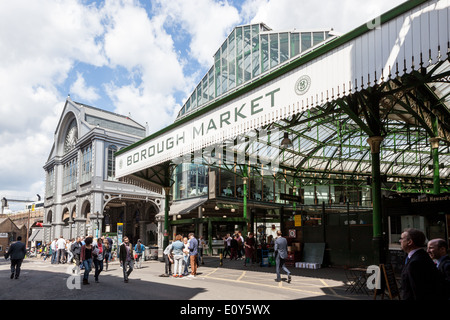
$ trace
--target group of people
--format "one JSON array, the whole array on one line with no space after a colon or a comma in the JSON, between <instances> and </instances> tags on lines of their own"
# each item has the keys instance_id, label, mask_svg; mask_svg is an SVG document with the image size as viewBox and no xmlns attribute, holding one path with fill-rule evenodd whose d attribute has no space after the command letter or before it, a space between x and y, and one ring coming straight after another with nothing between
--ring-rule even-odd
<instances>
[{"instance_id":1,"label":"group of people","mask_svg":"<svg viewBox=\"0 0 450 320\"><path fill-rule=\"evenodd\" d=\"M425 234L420 230L409 228L402 233L399 241L402 249L407 255L404 266L401 273L401 278L402 300L437 300L450 299L450 258L448 255L448 245L446 241L442 239L431 239L426 246L426 250L424 249L426 240Z\"/></svg>"},{"instance_id":2,"label":"group of people","mask_svg":"<svg viewBox=\"0 0 450 320\"><path fill-rule=\"evenodd\" d=\"M254 235L251 231L245 241L241 232L238 229L232 236L228 233L224 238L223 236L225 250L224 248L223 258L226 258L228 254L231 260L244 260L244 266L247 266L247 262L252 264L252 266L255 261L256 243Z\"/></svg>"},{"instance_id":3,"label":"group of people","mask_svg":"<svg viewBox=\"0 0 450 320\"><path fill-rule=\"evenodd\" d=\"M426 237L422 231L410 228L403 232L399 241L402 249L407 255L401 275L402 300L450 299L450 258L448 254L448 243L442 239L431 239L426 246ZM74 262L73 273L84 269L83 284L89 284L89 275L94 265L95 271L94 276L95 282L99 283L99 276L106 262L106 269L112 257L113 239L102 237L95 240L91 235L84 238L80 237L67 241L62 236L42 248L43 257L52 256L52 263L67 263ZM165 276L171 276L178 278L185 276L193 277L197 276L197 269L202 255L202 251L206 244L202 236L197 240L192 232L186 238L178 234L174 241L164 249L165 269ZM133 270L135 260L140 261L145 248L140 241L133 247L126 235L118 250L118 257L123 270L124 282L128 282L129 276ZM239 231L232 236L228 235L224 239L227 245L225 253L230 253L230 259L242 259L242 253L245 252L246 262L253 259L255 247L255 240L252 232L243 242ZM19 235L4 257L11 260L11 279L18 279L22 262L26 254L26 248ZM276 261L276 267L277 281L281 281L280 268L288 275L288 284L291 280L291 274L284 264L287 256L287 241L278 230L274 246ZM239 253L239 248L244 249ZM238 244L243 243L242 248ZM191 270L189 275L189 266Z\"/></svg>"},{"instance_id":4,"label":"group of people","mask_svg":"<svg viewBox=\"0 0 450 320\"><path fill-rule=\"evenodd\" d=\"M107 271L109 264L113 258L113 240L109 237L94 238L93 236L79 237L75 239L64 239L62 235L59 239L55 238L52 242L41 247L41 256L45 261L47 257L51 257L51 264L75 263L72 269L73 274L83 270L83 284L89 284L89 274L94 268L94 281L99 284L99 276L103 270ZM137 268L141 267L142 258L145 251L145 247L139 239L134 248L127 237L123 237L123 242L118 249L117 255L124 275L124 282L128 283L128 277L135 267L135 262Z\"/></svg>"},{"instance_id":5,"label":"group of people","mask_svg":"<svg viewBox=\"0 0 450 320\"><path fill-rule=\"evenodd\" d=\"M181 278L184 276L193 277L197 277L197 269L199 264L199 260L202 260L202 251L205 245L203 237L201 237L197 240L193 233L189 233L188 237L184 237L180 234L176 235L175 240L165 248L164 252L165 268L165 272L162 276L171 276L175 278ZM191 270L189 275L189 266ZM172 271L172 264L173 266L173 274Z\"/></svg>"}]
</instances>

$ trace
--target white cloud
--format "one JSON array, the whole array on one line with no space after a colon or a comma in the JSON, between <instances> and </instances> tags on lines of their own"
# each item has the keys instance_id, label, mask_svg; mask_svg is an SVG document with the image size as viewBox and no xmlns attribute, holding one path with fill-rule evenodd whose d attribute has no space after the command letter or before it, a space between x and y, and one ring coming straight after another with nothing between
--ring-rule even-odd
<instances>
[{"instance_id":1,"label":"white cloud","mask_svg":"<svg viewBox=\"0 0 450 320\"><path fill-rule=\"evenodd\" d=\"M188 34L191 38L189 46L191 55L202 64L212 65L213 61L213 56L222 43L231 31L241 20L238 10L227 2L218 2L211 0L175 0L169 1L161 0L157 0L163 15L167 16L167 23L174 25L180 28L180 32Z\"/></svg>"},{"instance_id":2,"label":"white cloud","mask_svg":"<svg viewBox=\"0 0 450 320\"><path fill-rule=\"evenodd\" d=\"M290 30L295 29L299 30L324 29L333 28L336 32L346 33L376 17L388 10L404 2L404 0L383 0L373 1L347 0L337 1L333 0L319 1L275 0L246 0L242 7L242 13L245 18L253 23L262 22L266 23L269 27L275 30Z\"/></svg>"},{"instance_id":3,"label":"white cloud","mask_svg":"<svg viewBox=\"0 0 450 320\"><path fill-rule=\"evenodd\" d=\"M81 99L80 101L94 102L100 98L100 95L96 92L98 92L97 88L93 87L88 87L82 73L77 72L77 79L72 85L70 89L70 95L74 94Z\"/></svg>"},{"instance_id":4,"label":"white cloud","mask_svg":"<svg viewBox=\"0 0 450 320\"><path fill-rule=\"evenodd\" d=\"M79 1L73 0L60 1L46 0L35 1L19 0L1 0L0 5L0 95L1 99L0 112L0 194L15 192L20 195L43 193L43 190L30 190L42 186L44 174L42 167L46 161L53 142L53 134L66 96L59 93L58 88L67 78L76 61L101 66L107 62L102 55L102 46L96 39L103 31L99 16L99 12L95 7L82 5Z\"/></svg>"},{"instance_id":5,"label":"white cloud","mask_svg":"<svg viewBox=\"0 0 450 320\"><path fill-rule=\"evenodd\" d=\"M164 18L157 15L150 18L144 8L138 6L133 2L107 2L104 9L109 24L106 29L104 51L110 62L111 66L121 66L126 68L130 75L129 83L120 85L113 82L106 85L106 89L116 108L115 112L127 115L131 113L133 119L143 124L147 121L152 132L169 124L175 119L175 113L180 108L173 97L175 92L186 86L185 78L183 72L183 65L176 53L172 38L163 28Z\"/></svg>"}]
</instances>

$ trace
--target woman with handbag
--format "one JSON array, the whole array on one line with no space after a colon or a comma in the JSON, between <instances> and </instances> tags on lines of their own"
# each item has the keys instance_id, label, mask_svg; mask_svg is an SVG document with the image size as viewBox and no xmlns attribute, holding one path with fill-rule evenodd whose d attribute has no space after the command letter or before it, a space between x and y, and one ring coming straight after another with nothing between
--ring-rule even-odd
<instances>
[{"instance_id":1,"label":"woman with handbag","mask_svg":"<svg viewBox=\"0 0 450 320\"><path fill-rule=\"evenodd\" d=\"M93 260L95 267L95 272L94 276L96 284L97 283L99 283L98 279L99 275L103 270L103 244L101 238L100 239L99 237L94 245L93 256Z\"/></svg>"},{"instance_id":2,"label":"woman with handbag","mask_svg":"<svg viewBox=\"0 0 450 320\"><path fill-rule=\"evenodd\" d=\"M90 283L88 282L89 272L91 271L91 267L93 258L93 246L92 244L93 240L90 236L85 239L85 243L81 248L80 261L84 268L83 284L85 284L86 285Z\"/></svg>"},{"instance_id":3,"label":"woman with handbag","mask_svg":"<svg viewBox=\"0 0 450 320\"><path fill-rule=\"evenodd\" d=\"M109 262L112 252L111 253L111 248L107 239L106 238L103 242L104 261L105 265L105 271L109 270L108 269L108 266Z\"/></svg>"}]
</instances>

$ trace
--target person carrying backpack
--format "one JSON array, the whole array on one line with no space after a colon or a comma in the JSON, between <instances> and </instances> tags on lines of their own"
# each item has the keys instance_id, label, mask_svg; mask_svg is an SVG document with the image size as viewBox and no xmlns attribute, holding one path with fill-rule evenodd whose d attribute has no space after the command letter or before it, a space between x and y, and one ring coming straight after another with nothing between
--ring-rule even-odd
<instances>
[{"instance_id":1,"label":"person carrying backpack","mask_svg":"<svg viewBox=\"0 0 450 320\"><path fill-rule=\"evenodd\" d=\"M136 254L135 257L136 264L136 268L141 268L142 256L145 250L145 246L142 244L140 239L139 238L135 246L134 250Z\"/></svg>"}]
</instances>

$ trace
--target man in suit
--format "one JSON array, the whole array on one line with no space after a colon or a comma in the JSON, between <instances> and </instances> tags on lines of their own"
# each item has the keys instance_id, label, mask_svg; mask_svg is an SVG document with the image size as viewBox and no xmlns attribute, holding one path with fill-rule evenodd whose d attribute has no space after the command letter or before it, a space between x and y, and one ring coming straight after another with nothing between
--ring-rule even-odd
<instances>
[{"instance_id":1,"label":"man in suit","mask_svg":"<svg viewBox=\"0 0 450 320\"><path fill-rule=\"evenodd\" d=\"M279 282L281 281L280 272L280 267L286 272L288 276L288 281L286 282L290 283L291 281L291 277L290 272L285 265L285 260L287 257L287 241L282 235L281 231L277 230L277 238L275 241L274 245L274 249L276 256L276 271L277 277L276 281Z\"/></svg>"},{"instance_id":2,"label":"man in suit","mask_svg":"<svg viewBox=\"0 0 450 320\"><path fill-rule=\"evenodd\" d=\"M401 235L400 242L402 250L408 254L401 275L402 300L441 300L445 298L444 288L441 275L430 257L423 248L425 245L425 237L424 233L417 229L409 228L404 231Z\"/></svg>"},{"instance_id":3,"label":"man in suit","mask_svg":"<svg viewBox=\"0 0 450 320\"><path fill-rule=\"evenodd\" d=\"M439 271L441 271L446 279L446 280L450 281L450 258L448 254L448 246L445 240L441 239L433 239L428 242L427 249L427 253L429 254L430 258L434 260Z\"/></svg>"},{"instance_id":4,"label":"man in suit","mask_svg":"<svg viewBox=\"0 0 450 320\"><path fill-rule=\"evenodd\" d=\"M19 278L21 265L26 254L26 248L25 244L20 241L22 240L21 236L18 236L16 242L11 245L5 257L6 258L10 257L11 263L11 274L10 278L13 279L13 278L17 279Z\"/></svg>"},{"instance_id":5,"label":"man in suit","mask_svg":"<svg viewBox=\"0 0 450 320\"><path fill-rule=\"evenodd\" d=\"M128 283L129 279L128 278L132 271L133 271L134 265L133 248L131 242L130 244L129 239L126 235L123 238L123 243L120 245L119 250L119 261L121 262L123 269L124 283Z\"/></svg>"},{"instance_id":6,"label":"man in suit","mask_svg":"<svg viewBox=\"0 0 450 320\"><path fill-rule=\"evenodd\" d=\"M427 253L429 254L430 258L434 260L436 264L437 269L439 270L442 275L447 297L450 299L450 257L448 254L448 245L446 241L442 239L433 239L428 242L427 249Z\"/></svg>"}]
</instances>

